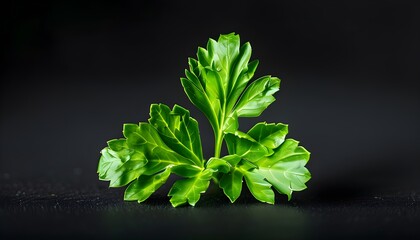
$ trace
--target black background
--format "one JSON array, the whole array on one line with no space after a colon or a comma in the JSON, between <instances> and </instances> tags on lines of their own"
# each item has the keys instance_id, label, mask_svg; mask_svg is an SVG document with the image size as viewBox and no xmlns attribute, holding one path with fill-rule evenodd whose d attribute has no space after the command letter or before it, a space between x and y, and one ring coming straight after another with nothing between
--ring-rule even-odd
<instances>
[{"instance_id":1,"label":"black background","mask_svg":"<svg viewBox=\"0 0 420 240\"><path fill-rule=\"evenodd\" d=\"M249 237L267 232L263 223L276 221L290 237L349 237L418 236L419 232L414 227L419 219L420 159L420 87L420 10L413 1L259 1L190 2L130 1L103 2L99 1L10 1L2 6L1 122L0 199L1 215L15 220L3 220L0 234L7 236L41 235L46 236L102 236L137 236L167 229L163 235L173 232L192 238L205 234L224 235L210 231L211 225L228 216L233 220L223 222L230 229L223 232L232 234L244 222L251 227L241 233ZM308 167L313 176L304 192L295 193L295 199L289 202L278 194L276 206L266 206L255 202L246 191L235 206L231 204L213 187L195 208L172 209L165 196L169 187L164 188L143 205L122 202L122 189L107 189L107 184L97 181L96 169L99 153L109 139L121 137L122 123L147 121L150 103L181 104L199 121L205 157L212 157L213 136L206 119L188 100L179 81L187 64L187 58L195 55L198 46L205 46L207 40L229 32L239 33L243 42L250 41L253 47L253 58L261 61L255 76L270 74L282 78L281 89L276 95L277 100L257 119L241 119L241 129L246 130L259 121L288 123L291 137L299 140L312 154ZM188 230L191 223L197 224L194 231ZM267 236L277 234L273 228ZM136 218L142 218L137 227Z\"/></svg>"}]
</instances>

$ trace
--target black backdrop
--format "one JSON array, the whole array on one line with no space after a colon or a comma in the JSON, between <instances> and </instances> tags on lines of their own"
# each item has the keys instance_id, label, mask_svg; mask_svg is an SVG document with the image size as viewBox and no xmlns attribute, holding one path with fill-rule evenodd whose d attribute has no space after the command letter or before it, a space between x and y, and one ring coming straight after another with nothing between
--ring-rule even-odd
<instances>
[{"instance_id":1,"label":"black backdrop","mask_svg":"<svg viewBox=\"0 0 420 240\"><path fill-rule=\"evenodd\" d=\"M249 41L253 47L253 59L260 59L260 65L255 76L270 74L282 78L281 90L276 95L277 100L257 119L241 120L241 129L246 130L258 121L289 123L290 137L300 140L312 154L308 166L313 176L306 191L295 195L308 199L349 199L366 194L387 193L393 195L419 191L420 173L420 98L419 94L420 66L420 12L414 1L259 1L191 2L129 1L104 2L100 1L8 1L8 5L2 3L1 120L0 124L1 142L0 178L3 183L10 184L17 182L40 182L69 184L77 190L78 186L98 185L96 171L98 157L107 140L120 137L123 123L147 121L150 103L162 102L171 105L176 103L188 108L199 122L206 158L211 156L213 144L212 133L204 117L188 100L179 81L187 64L187 57L195 55L198 46L205 46L208 37L217 38L220 33L239 32L242 42Z\"/></svg>"}]
</instances>

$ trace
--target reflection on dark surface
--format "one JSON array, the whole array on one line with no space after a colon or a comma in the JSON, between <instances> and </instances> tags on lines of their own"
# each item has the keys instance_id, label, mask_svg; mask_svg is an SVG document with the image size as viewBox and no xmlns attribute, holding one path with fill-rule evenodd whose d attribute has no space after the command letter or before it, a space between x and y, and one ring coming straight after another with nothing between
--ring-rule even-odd
<instances>
[{"instance_id":1,"label":"reflection on dark surface","mask_svg":"<svg viewBox=\"0 0 420 240\"><path fill-rule=\"evenodd\" d=\"M273 205L258 203L246 190L235 204L230 204L227 198L218 190L212 186L196 207L188 207L172 208L164 192L160 191L143 204L122 201L123 192L119 189L107 189L106 185L77 187L70 185L41 183L9 184L1 184L2 194L0 198L0 236L9 237L41 236L50 237L78 236L100 238L116 238L120 237L133 238L183 238L190 239L223 237L228 238L257 239L311 239L337 237L341 239L363 238L385 238L419 236L417 224L420 219L420 196L413 192L403 192L391 195L386 194L357 196L347 199L341 195L341 200L332 198L335 192L319 197L310 194L303 198L297 194L292 202L287 202L283 196L277 196L277 203Z\"/></svg>"}]
</instances>

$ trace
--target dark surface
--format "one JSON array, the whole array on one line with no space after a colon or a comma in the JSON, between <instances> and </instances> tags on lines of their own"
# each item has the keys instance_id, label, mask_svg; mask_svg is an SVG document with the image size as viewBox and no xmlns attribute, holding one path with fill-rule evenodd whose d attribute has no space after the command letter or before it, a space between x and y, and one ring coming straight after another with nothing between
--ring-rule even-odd
<instances>
[{"instance_id":1,"label":"dark surface","mask_svg":"<svg viewBox=\"0 0 420 240\"><path fill-rule=\"evenodd\" d=\"M419 223L420 219L420 195L415 192L394 192L390 194L383 194L327 193L303 197L298 193L290 203L278 197L276 206L256 202L248 192L242 195L235 204L230 204L220 191L210 188L196 207L188 207L172 208L167 199L161 191L142 204L121 201L122 193L119 189L107 189L105 185L76 187L71 185L44 182L15 184L6 182L1 183L0 237L14 238L19 237L52 237L56 238L75 237L106 239L110 238L157 239L216 239L220 238L241 239L404 239L415 239L420 237Z\"/></svg>"},{"instance_id":2,"label":"dark surface","mask_svg":"<svg viewBox=\"0 0 420 240\"><path fill-rule=\"evenodd\" d=\"M139 239L154 236L175 236L190 238L240 235L245 238L251 238L260 233L267 238L276 237L353 239L358 238L381 239L419 238L420 150L420 10L417 1L390 0L314 1L219 1L186 3L178 1L23 1L3 1L0 8L1 28L0 100L0 237L73 237L115 238L123 236ZM188 207L172 209L166 196L170 183L143 205L123 202L123 189L108 189L105 183L99 182L96 173L99 152L109 139L121 137L122 124L147 121L150 103L178 104L187 108L199 122L205 158L210 158L213 151L213 136L209 125L203 116L187 99L179 81L187 64L187 58L195 55L198 46L205 46L208 38L235 31L239 33L243 42L250 41L253 48L253 58L261 61L255 77L271 74L282 78L281 89L276 95L277 100L257 119L241 119L241 131L260 121L289 123L290 137L299 140L312 154L307 166L313 175L306 191L295 193L291 203L277 195L277 205L271 206L257 203L246 191L234 206L215 188L209 190L195 208Z\"/></svg>"}]
</instances>

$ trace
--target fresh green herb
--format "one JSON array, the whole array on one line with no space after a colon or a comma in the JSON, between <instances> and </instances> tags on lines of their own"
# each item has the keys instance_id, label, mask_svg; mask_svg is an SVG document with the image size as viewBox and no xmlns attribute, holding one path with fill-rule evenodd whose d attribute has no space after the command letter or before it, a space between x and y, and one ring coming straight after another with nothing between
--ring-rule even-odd
<instances>
[{"instance_id":1,"label":"fresh green herb","mask_svg":"<svg viewBox=\"0 0 420 240\"><path fill-rule=\"evenodd\" d=\"M249 61L251 56L251 46L248 42L240 46L240 36L232 33L220 36L218 40L208 39L207 48L198 48L197 59L189 58L189 69L185 71L186 78L181 78L181 82L188 97L195 106L202 111L211 124L215 138L214 157L204 160L198 124L186 108L176 105L171 109L163 104L151 104L149 121L136 124L125 124L123 128L124 138L108 141L108 146L101 151L102 156L99 161L98 172L100 180L110 181L110 187L119 187L129 185L125 192L124 199L143 202L165 183L172 173L183 178L174 183L169 193L171 204L175 207L188 203L193 206L199 201L200 195L206 191L211 181L219 185L232 203L241 195L243 178L253 196L259 201L274 204L275 196L273 188L290 199L293 191L300 191L306 188L305 183L312 177L305 166L311 154L293 139L286 139L288 124L259 122L247 132L239 131L239 117L257 117L276 99L272 96L280 89L280 78L265 76L251 82L259 61ZM225 141L229 155L220 156L223 142Z\"/></svg>"}]
</instances>

